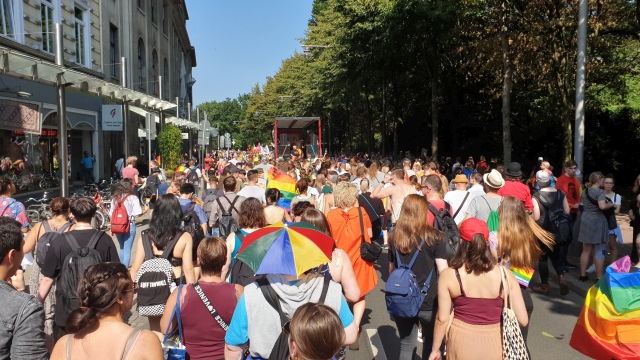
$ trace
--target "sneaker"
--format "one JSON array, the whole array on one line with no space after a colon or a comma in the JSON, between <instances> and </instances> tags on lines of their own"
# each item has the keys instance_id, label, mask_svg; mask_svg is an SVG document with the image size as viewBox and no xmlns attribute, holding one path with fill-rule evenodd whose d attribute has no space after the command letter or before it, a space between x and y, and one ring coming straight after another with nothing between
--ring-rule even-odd
<instances>
[{"instance_id":1,"label":"sneaker","mask_svg":"<svg viewBox=\"0 0 640 360\"><path fill-rule=\"evenodd\" d=\"M564 266L567 268L572 269L576 269L579 267L576 265L572 264L568 262L565 262Z\"/></svg>"},{"instance_id":2,"label":"sneaker","mask_svg":"<svg viewBox=\"0 0 640 360\"><path fill-rule=\"evenodd\" d=\"M423 341L423 335L421 331L422 330L418 330L417 338L418 342L422 343Z\"/></svg>"},{"instance_id":3,"label":"sneaker","mask_svg":"<svg viewBox=\"0 0 640 360\"><path fill-rule=\"evenodd\" d=\"M586 269L586 273L593 273L597 270L596 269L594 264L591 265L591 266Z\"/></svg>"},{"instance_id":4,"label":"sneaker","mask_svg":"<svg viewBox=\"0 0 640 360\"><path fill-rule=\"evenodd\" d=\"M587 276L581 276L577 279L581 282L585 282L589 280L589 277Z\"/></svg>"}]
</instances>

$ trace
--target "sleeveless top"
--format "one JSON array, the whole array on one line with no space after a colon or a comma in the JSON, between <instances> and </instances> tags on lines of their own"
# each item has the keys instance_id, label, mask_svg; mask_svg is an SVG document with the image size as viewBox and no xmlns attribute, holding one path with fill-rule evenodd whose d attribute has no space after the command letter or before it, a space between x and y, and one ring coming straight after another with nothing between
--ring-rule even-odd
<instances>
[{"instance_id":1,"label":"sleeveless top","mask_svg":"<svg viewBox=\"0 0 640 360\"><path fill-rule=\"evenodd\" d=\"M226 333L214 319L192 286L185 286L186 294L181 306L181 312L184 340L190 360L209 359L224 359L225 337ZM222 319L228 324L230 323L237 303L235 285L225 282L213 283L200 281L198 283L207 297Z\"/></svg>"},{"instance_id":2,"label":"sleeveless top","mask_svg":"<svg viewBox=\"0 0 640 360\"><path fill-rule=\"evenodd\" d=\"M131 350L135 344L140 334L141 330L133 330L127 338L126 344L122 354L120 358L122 360L126 359ZM69 335L67 339L66 346L66 359L71 360L71 346L73 335Z\"/></svg>"},{"instance_id":3,"label":"sleeveless top","mask_svg":"<svg viewBox=\"0 0 640 360\"><path fill-rule=\"evenodd\" d=\"M495 298L475 298L466 296L461 280L458 269L455 269L456 275L461 291L461 296L453 299L454 311L454 318L473 325L490 325L500 323L503 306L503 300L501 297L503 290L503 284L501 283L499 296Z\"/></svg>"}]
</instances>

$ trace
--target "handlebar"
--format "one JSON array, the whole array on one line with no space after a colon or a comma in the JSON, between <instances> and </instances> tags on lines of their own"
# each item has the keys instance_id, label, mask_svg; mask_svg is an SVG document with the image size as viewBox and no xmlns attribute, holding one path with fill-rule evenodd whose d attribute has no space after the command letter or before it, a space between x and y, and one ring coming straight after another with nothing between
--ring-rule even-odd
<instances>
[{"instance_id":1,"label":"handlebar","mask_svg":"<svg viewBox=\"0 0 640 360\"><path fill-rule=\"evenodd\" d=\"M28 198L26 202L36 202L41 203L51 200L47 198L36 199L32 198Z\"/></svg>"}]
</instances>

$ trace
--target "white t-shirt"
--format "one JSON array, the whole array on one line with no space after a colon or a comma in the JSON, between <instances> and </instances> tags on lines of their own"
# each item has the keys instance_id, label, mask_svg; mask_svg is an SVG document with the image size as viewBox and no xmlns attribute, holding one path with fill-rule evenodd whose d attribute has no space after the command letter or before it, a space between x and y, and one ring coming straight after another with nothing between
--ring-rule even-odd
<instances>
[{"instance_id":1,"label":"white t-shirt","mask_svg":"<svg viewBox=\"0 0 640 360\"><path fill-rule=\"evenodd\" d=\"M258 186L252 185L248 185L238 192L238 195L247 198L255 198L259 200L262 204L266 204L265 191L264 189Z\"/></svg>"},{"instance_id":2,"label":"white t-shirt","mask_svg":"<svg viewBox=\"0 0 640 360\"><path fill-rule=\"evenodd\" d=\"M414 175L416 175L415 171L414 171L411 169L407 170L404 171L406 172L408 177L410 177Z\"/></svg>"},{"instance_id":3,"label":"white t-shirt","mask_svg":"<svg viewBox=\"0 0 640 360\"><path fill-rule=\"evenodd\" d=\"M485 194L483 186L479 184L475 184L468 190L474 197L479 196L481 196Z\"/></svg>"},{"instance_id":4,"label":"white t-shirt","mask_svg":"<svg viewBox=\"0 0 640 360\"><path fill-rule=\"evenodd\" d=\"M445 194L444 201L448 203L451 207L451 213L452 215L458 212L457 216L454 219L457 225L461 223L465 217L467 209L472 199L476 196L466 191L453 190L455 191L450 191ZM463 205L462 202L467 194L469 195ZM462 205L462 208L458 211L459 206Z\"/></svg>"},{"instance_id":5,"label":"white t-shirt","mask_svg":"<svg viewBox=\"0 0 640 360\"><path fill-rule=\"evenodd\" d=\"M133 195L129 195L123 203L126 209L128 214L131 221L138 215L142 214L141 206L140 205L140 201L137 196ZM116 206L116 200L112 198L111 202L111 206L109 216L112 217L114 211Z\"/></svg>"}]
</instances>

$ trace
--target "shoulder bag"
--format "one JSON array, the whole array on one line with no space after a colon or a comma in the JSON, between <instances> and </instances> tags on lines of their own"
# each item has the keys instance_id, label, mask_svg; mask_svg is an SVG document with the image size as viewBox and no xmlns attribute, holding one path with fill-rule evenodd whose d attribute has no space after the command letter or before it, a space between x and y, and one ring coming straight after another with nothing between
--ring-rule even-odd
<instances>
[{"instance_id":1,"label":"shoulder bag","mask_svg":"<svg viewBox=\"0 0 640 360\"><path fill-rule=\"evenodd\" d=\"M162 343L165 359L176 360L182 360L186 359L186 347L184 346L183 333L181 318L180 301L183 285L180 285L178 289L175 305L169 322L165 331L165 336ZM177 320L177 327L169 334L169 328L173 322L174 316Z\"/></svg>"},{"instance_id":2,"label":"shoulder bag","mask_svg":"<svg viewBox=\"0 0 640 360\"><path fill-rule=\"evenodd\" d=\"M378 259L382 252L382 248L379 244L374 241L370 243L365 241L365 232L363 219L362 214L362 208L358 207L359 218L361 233L361 241L360 254L362 259L368 262L374 262Z\"/></svg>"},{"instance_id":3,"label":"shoulder bag","mask_svg":"<svg viewBox=\"0 0 640 360\"><path fill-rule=\"evenodd\" d=\"M589 193L589 189L585 189L585 193L589 201L594 205L602 212L605 217L607 221L608 229L611 230L615 230L618 226L615 214L615 207L612 207L606 210L600 210L597 200L591 197ZM612 202L611 199L607 198L607 202Z\"/></svg>"},{"instance_id":4,"label":"shoulder bag","mask_svg":"<svg viewBox=\"0 0 640 360\"><path fill-rule=\"evenodd\" d=\"M501 273L503 289L504 288L509 290L504 292L504 302L502 314L502 337L503 359L508 360L528 360L529 357L526 345L518 322L515 313L512 308L510 284L505 268L503 266L499 266Z\"/></svg>"}]
</instances>

